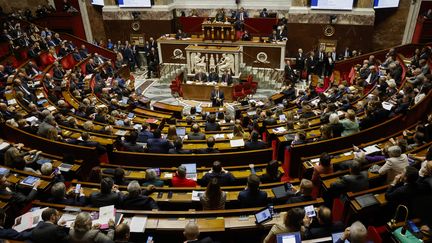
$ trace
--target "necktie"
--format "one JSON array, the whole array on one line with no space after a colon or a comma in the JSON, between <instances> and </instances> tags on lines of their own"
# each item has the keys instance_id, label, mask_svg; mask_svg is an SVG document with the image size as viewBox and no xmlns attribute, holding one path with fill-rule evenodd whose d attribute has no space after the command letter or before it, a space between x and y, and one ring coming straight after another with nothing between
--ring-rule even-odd
<instances>
[{"instance_id":1,"label":"necktie","mask_svg":"<svg viewBox=\"0 0 432 243\"><path fill-rule=\"evenodd\" d=\"M227 84L228 76L228 75L225 75L225 81Z\"/></svg>"},{"instance_id":2,"label":"necktie","mask_svg":"<svg viewBox=\"0 0 432 243\"><path fill-rule=\"evenodd\" d=\"M240 20L243 21L244 20L243 13L240 13Z\"/></svg>"}]
</instances>

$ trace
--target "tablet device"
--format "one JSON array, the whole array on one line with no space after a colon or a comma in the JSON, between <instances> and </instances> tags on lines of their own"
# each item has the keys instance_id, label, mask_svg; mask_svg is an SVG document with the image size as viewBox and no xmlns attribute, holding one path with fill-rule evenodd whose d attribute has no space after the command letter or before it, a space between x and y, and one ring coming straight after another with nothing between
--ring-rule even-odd
<instances>
[{"instance_id":1,"label":"tablet device","mask_svg":"<svg viewBox=\"0 0 432 243\"><path fill-rule=\"evenodd\" d=\"M135 114L131 112L128 114L128 118L132 119L133 117L134 119Z\"/></svg>"},{"instance_id":2,"label":"tablet device","mask_svg":"<svg viewBox=\"0 0 432 243\"><path fill-rule=\"evenodd\" d=\"M261 224L266 222L272 220L272 215L270 209L267 207L263 209L254 214L256 220L255 223L257 224Z\"/></svg>"},{"instance_id":3,"label":"tablet device","mask_svg":"<svg viewBox=\"0 0 432 243\"><path fill-rule=\"evenodd\" d=\"M276 236L277 242L278 243L301 243L301 237L300 232L295 232L293 233L289 233L279 234Z\"/></svg>"}]
</instances>

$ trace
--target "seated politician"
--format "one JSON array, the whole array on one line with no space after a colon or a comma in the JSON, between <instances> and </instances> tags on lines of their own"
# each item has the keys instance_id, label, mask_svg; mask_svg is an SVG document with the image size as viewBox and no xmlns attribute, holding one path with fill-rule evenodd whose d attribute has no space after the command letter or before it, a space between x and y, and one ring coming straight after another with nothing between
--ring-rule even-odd
<instances>
[{"instance_id":1,"label":"seated politician","mask_svg":"<svg viewBox=\"0 0 432 243\"><path fill-rule=\"evenodd\" d=\"M160 129L156 129L153 133L154 138L149 138L147 141L147 146L148 152L153 153L168 153L169 149L173 147L171 143L166 139L161 137L161 131Z\"/></svg>"},{"instance_id":2,"label":"seated politician","mask_svg":"<svg viewBox=\"0 0 432 243\"><path fill-rule=\"evenodd\" d=\"M222 73L221 82L227 83L227 85L232 85L233 81L232 79L232 75L230 74L229 69L225 69L223 75Z\"/></svg>"},{"instance_id":3,"label":"seated politician","mask_svg":"<svg viewBox=\"0 0 432 243\"><path fill-rule=\"evenodd\" d=\"M214 89L211 92L211 98L212 106L214 107L223 106L224 96L224 92L221 90L220 89L218 85L216 85Z\"/></svg>"},{"instance_id":4,"label":"seated politician","mask_svg":"<svg viewBox=\"0 0 432 243\"><path fill-rule=\"evenodd\" d=\"M202 69L199 69L198 73L195 74L194 80L200 82L207 82L207 76L205 72L204 73Z\"/></svg>"},{"instance_id":5,"label":"seated politician","mask_svg":"<svg viewBox=\"0 0 432 243\"><path fill-rule=\"evenodd\" d=\"M212 68L211 67L210 72L208 76L208 81L211 82L219 82L219 76L217 72L216 73L215 68Z\"/></svg>"}]
</instances>

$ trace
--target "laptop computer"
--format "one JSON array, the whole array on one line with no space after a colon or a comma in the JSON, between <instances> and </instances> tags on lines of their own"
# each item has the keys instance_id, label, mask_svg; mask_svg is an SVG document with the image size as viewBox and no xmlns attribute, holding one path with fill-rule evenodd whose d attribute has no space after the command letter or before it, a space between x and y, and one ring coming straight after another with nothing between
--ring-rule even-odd
<instances>
[{"instance_id":1,"label":"laptop computer","mask_svg":"<svg viewBox=\"0 0 432 243\"><path fill-rule=\"evenodd\" d=\"M266 222L272 220L272 214L269 207L267 207L263 209L254 214L255 218L255 223L257 224L261 224Z\"/></svg>"},{"instance_id":2,"label":"laptop computer","mask_svg":"<svg viewBox=\"0 0 432 243\"><path fill-rule=\"evenodd\" d=\"M180 164L185 167L186 167L186 177L187 179L191 179L196 181L197 179L197 175L196 164L194 163L191 163L187 164Z\"/></svg>"},{"instance_id":3,"label":"laptop computer","mask_svg":"<svg viewBox=\"0 0 432 243\"><path fill-rule=\"evenodd\" d=\"M364 195L356 197L355 198L355 199L359 204L362 208L379 204L379 202L373 194L369 193Z\"/></svg>"},{"instance_id":4,"label":"laptop computer","mask_svg":"<svg viewBox=\"0 0 432 243\"><path fill-rule=\"evenodd\" d=\"M289 233L279 234L276 236L277 242L278 243L301 243L301 237L300 232L292 232L294 233Z\"/></svg>"},{"instance_id":5,"label":"laptop computer","mask_svg":"<svg viewBox=\"0 0 432 243\"><path fill-rule=\"evenodd\" d=\"M177 127L176 130L177 136L178 136L182 137L186 135L186 128L184 127Z\"/></svg>"}]
</instances>

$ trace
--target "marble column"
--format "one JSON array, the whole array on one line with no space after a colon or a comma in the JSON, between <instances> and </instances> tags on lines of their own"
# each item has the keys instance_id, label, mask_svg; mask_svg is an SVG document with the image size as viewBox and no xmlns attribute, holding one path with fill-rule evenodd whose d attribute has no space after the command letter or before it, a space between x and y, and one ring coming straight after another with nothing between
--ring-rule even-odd
<instances>
[{"instance_id":1,"label":"marble column","mask_svg":"<svg viewBox=\"0 0 432 243\"><path fill-rule=\"evenodd\" d=\"M92 42L93 38L93 36L89 18L87 8L85 1L78 1L79 4L81 17L82 19L85 32L87 41L90 42Z\"/></svg>"},{"instance_id":2,"label":"marble column","mask_svg":"<svg viewBox=\"0 0 432 243\"><path fill-rule=\"evenodd\" d=\"M407 44L412 42L412 38L414 33L418 17L420 10L421 5L421 1L418 1L413 4L411 3L409 11L408 16L405 27L404 36L403 34L402 44Z\"/></svg>"}]
</instances>

